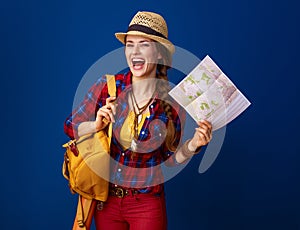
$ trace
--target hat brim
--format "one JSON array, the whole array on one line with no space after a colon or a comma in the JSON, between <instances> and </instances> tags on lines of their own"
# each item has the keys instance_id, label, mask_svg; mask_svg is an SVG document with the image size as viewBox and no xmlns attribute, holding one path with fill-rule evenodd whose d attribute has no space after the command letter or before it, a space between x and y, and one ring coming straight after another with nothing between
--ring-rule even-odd
<instances>
[{"instance_id":1,"label":"hat brim","mask_svg":"<svg viewBox=\"0 0 300 230\"><path fill-rule=\"evenodd\" d=\"M175 46L168 40L164 38L155 35L151 35L143 32L137 31L129 31L126 33L121 33L123 32L115 33L116 38L122 43L125 44L125 39L127 35L135 35L142 36L148 38L149 38L160 43L167 48L168 51L172 54L174 54L175 50Z\"/></svg>"}]
</instances>

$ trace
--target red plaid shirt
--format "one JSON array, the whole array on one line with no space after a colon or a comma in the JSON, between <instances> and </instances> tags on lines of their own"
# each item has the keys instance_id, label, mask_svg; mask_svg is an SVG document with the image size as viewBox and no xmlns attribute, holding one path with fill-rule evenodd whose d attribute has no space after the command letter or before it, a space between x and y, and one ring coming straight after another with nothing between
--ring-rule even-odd
<instances>
[{"instance_id":1,"label":"red plaid shirt","mask_svg":"<svg viewBox=\"0 0 300 230\"><path fill-rule=\"evenodd\" d=\"M119 143L120 137L120 131L129 111L128 100L128 94L131 90L131 79L132 75L130 71L129 73L115 75L117 91L117 109L115 117L116 122L113 125L113 135L111 145L111 157L115 160L111 160L111 176L110 178L111 186L119 185L128 188L139 188L139 192L157 194L162 192L164 179L160 164L173 165L177 164L174 156L174 152L169 151L164 143L164 139L166 132L166 125L169 119L166 115L161 105L161 101L157 94L154 98L153 102L149 106L150 116L146 117L138 137L138 150L133 154L130 148L124 150L122 145ZM94 121L97 112L99 108L106 104L106 100L109 96L105 77L102 77L90 88L83 101L69 116L65 122L64 129L66 134L72 139L77 138L77 128L80 123L86 121ZM179 145L181 138L183 121L180 121L179 114L182 119L186 118L179 105L170 100L172 108L172 122L174 123L176 132L176 144Z\"/></svg>"}]
</instances>

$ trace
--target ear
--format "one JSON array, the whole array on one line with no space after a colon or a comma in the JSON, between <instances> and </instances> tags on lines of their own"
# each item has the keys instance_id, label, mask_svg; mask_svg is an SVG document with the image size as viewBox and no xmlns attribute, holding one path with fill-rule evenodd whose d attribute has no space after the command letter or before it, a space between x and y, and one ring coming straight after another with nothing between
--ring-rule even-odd
<instances>
[{"instance_id":1,"label":"ear","mask_svg":"<svg viewBox=\"0 0 300 230\"><path fill-rule=\"evenodd\" d=\"M157 57L157 59L163 59L161 54L158 50Z\"/></svg>"}]
</instances>

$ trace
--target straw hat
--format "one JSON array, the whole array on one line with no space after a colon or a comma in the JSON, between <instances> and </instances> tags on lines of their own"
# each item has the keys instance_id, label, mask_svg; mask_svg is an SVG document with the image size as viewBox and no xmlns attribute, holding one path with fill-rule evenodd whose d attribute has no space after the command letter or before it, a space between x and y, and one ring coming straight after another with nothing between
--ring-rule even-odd
<instances>
[{"instance_id":1,"label":"straw hat","mask_svg":"<svg viewBox=\"0 0 300 230\"><path fill-rule=\"evenodd\" d=\"M121 33L115 33L116 38L124 44L125 44L125 39L127 35L138 35L146 37L158 42L165 46L169 51L172 55L175 51L175 48L173 44L168 40L168 30L166 22L162 16L156 13L150 12L140 11L136 13L136 14L131 21L128 28L127 32L125 33L119 32Z\"/></svg>"}]
</instances>

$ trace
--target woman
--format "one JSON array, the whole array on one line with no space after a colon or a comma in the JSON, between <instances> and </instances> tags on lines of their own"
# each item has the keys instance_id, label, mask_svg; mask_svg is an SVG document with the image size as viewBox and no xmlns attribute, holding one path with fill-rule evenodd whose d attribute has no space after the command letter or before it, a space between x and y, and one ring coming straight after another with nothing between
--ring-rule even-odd
<instances>
[{"instance_id":1,"label":"woman","mask_svg":"<svg viewBox=\"0 0 300 230\"><path fill-rule=\"evenodd\" d=\"M101 208L95 210L94 218L97 229L124 230L146 230L150 229L163 230L167 228L163 180L162 174L158 167L162 162L166 162L170 165L183 163L199 151L201 147L207 144L212 139L212 128L210 123L206 121L199 121L193 137L181 145L180 141L182 133L183 118L181 108L168 97L169 86L167 75L167 70L171 64L172 55L175 49L173 45L168 39L168 32L166 22L160 15L150 12L138 12L133 18L126 33L116 33L116 37L125 45L125 55L130 71L124 74L115 75L118 99L109 96L103 80L99 80L90 90L87 96L78 109L73 112L67 119L65 123L65 132L71 139L107 128L108 122L113 122L113 134L111 148L111 157L117 162L111 165L110 191L108 199ZM123 169L120 165L126 165Z\"/></svg>"}]
</instances>

